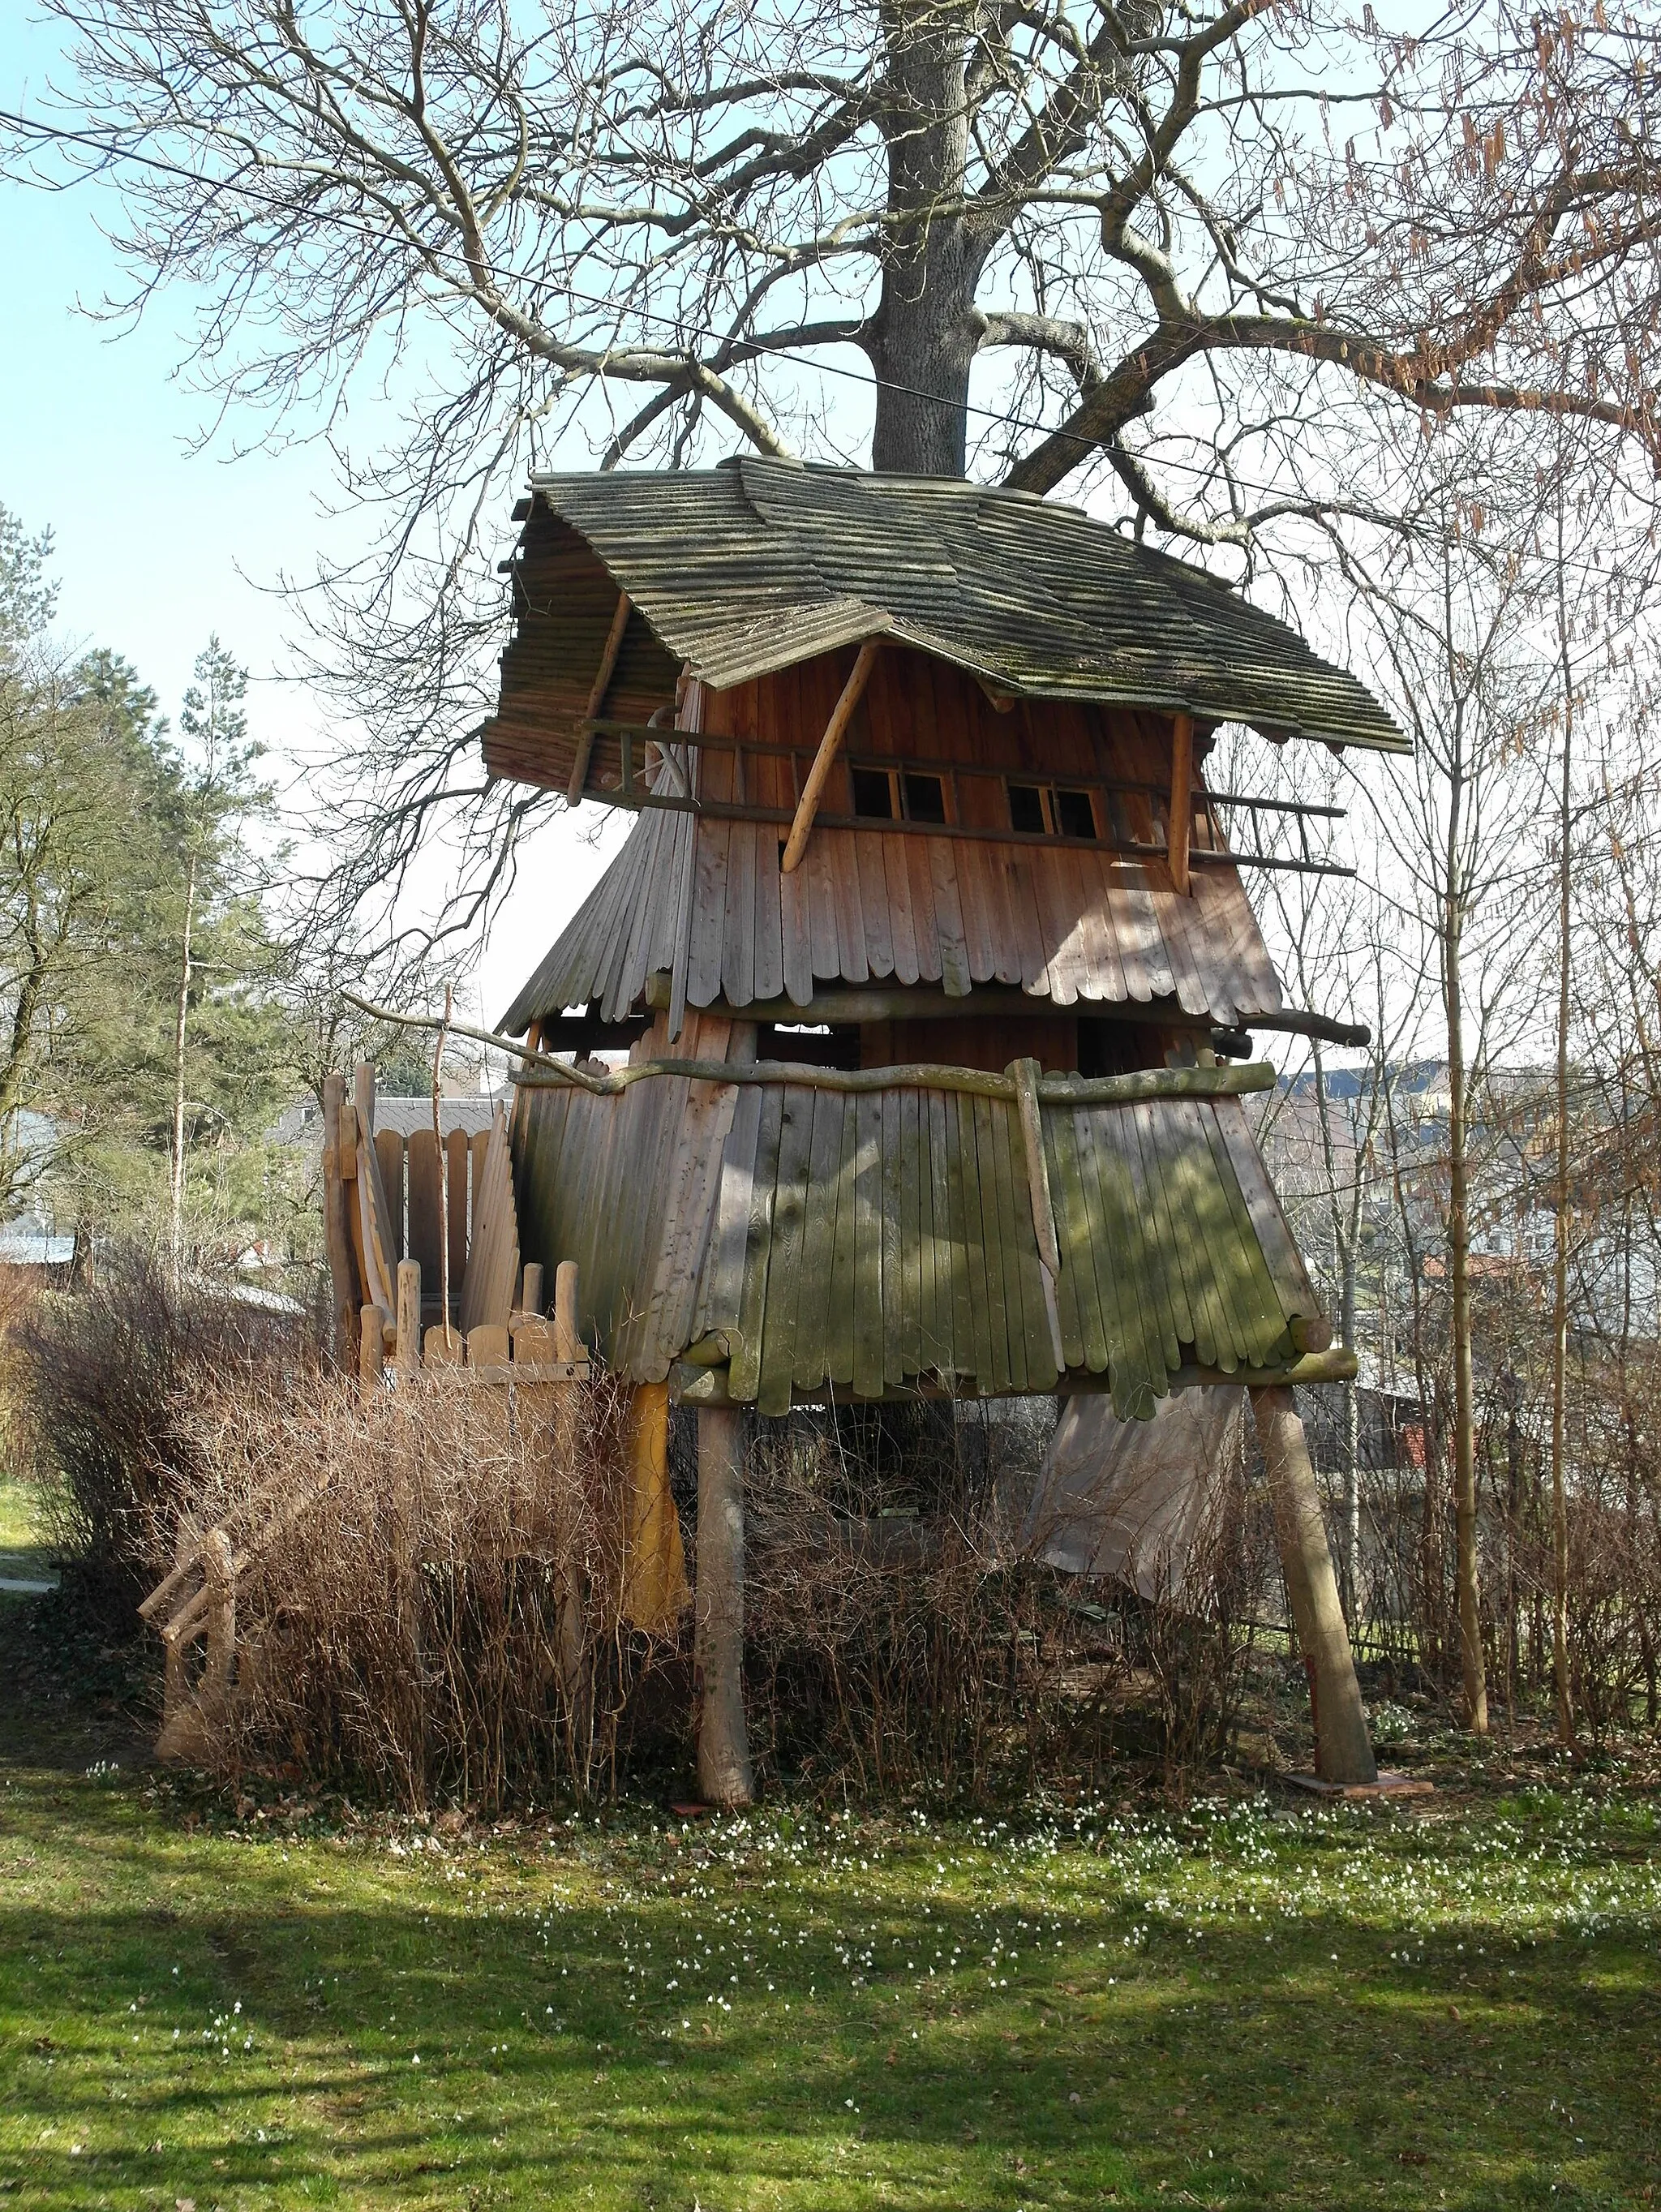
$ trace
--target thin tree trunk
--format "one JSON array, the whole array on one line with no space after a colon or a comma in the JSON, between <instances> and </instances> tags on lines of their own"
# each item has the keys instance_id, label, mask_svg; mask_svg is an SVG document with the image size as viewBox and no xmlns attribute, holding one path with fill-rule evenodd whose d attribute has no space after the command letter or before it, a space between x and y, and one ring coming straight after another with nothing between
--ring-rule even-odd
<instances>
[{"instance_id":1,"label":"thin tree trunk","mask_svg":"<svg viewBox=\"0 0 1661 2212\"><path fill-rule=\"evenodd\" d=\"M173 1045L173 1104L170 1170L171 1253L175 1276L182 1273L184 1251L185 1146L185 1055L190 988L192 978L192 942L198 859L193 854L187 870L186 893L181 940L181 957Z\"/></svg>"},{"instance_id":2,"label":"thin tree trunk","mask_svg":"<svg viewBox=\"0 0 1661 2212\"><path fill-rule=\"evenodd\" d=\"M1564 723L1558 811L1558 982L1555 1094L1556 1120L1554 1184L1551 1481L1553 1550L1553 1662L1557 1731L1562 1743L1573 1744L1574 1729L1567 1639L1568 1541L1565 1478L1568 1322L1569 1173L1568 1159L1571 872L1570 850L1572 750L1574 727L1573 672L1569 656L1564 585L1562 494L1559 485L1557 586L1559 638L1563 688Z\"/></svg>"},{"instance_id":3,"label":"thin tree trunk","mask_svg":"<svg viewBox=\"0 0 1661 2212\"><path fill-rule=\"evenodd\" d=\"M1488 1733L1487 1692L1481 1627L1469 1253L1470 1237L1467 1147L1467 1073L1464 1018L1462 959L1464 908L1460 847L1464 784L1462 743L1456 735L1456 752L1449 781L1449 805L1444 860L1442 953L1449 1062L1449 1199L1448 1232L1454 1403L1454 1475L1457 1599L1465 1724L1478 1735Z\"/></svg>"}]
</instances>

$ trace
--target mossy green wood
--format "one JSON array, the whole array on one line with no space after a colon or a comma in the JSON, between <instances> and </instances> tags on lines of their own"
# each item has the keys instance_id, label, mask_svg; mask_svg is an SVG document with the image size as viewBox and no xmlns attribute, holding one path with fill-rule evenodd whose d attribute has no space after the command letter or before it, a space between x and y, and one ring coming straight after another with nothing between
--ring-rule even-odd
<instances>
[{"instance_id":1,"label":"mossy green wood","mask_svg":"<svg viewBox=\"0 0 1661 2212\"><path fill-rule=\"evenodd\" d=\"M943 1375L955 1376L963 1367L954 1310L958 1271L955 1268L951 1239L950 1190L945 1101L938 1093L928 1093L920 1103L926 1107L928 1231L925 1271L929 1285L927 1347L932 1350L931 1364ZM919 1115L919 1142L924 1139L924 1118Z\"/></svg>"},{"instance_id":2,"label":"mossy green wood","mask_svg":"<svg viewBox=\"0 0 1661 2212\"><path fill-rule=\"evenodd\" d=\"M739 1310L739 1341L732 1356L730 1386L734 1397L753 1401L760 1387L761 1342L767 1294L773 1207L776 1182L784 1098L783 1089L768 1088L763 1093L754 1176L749 1196L748 1231L744 1249L743 1292Z\"/></svg>"},{"instance_id":3,"label":"mossy green wood","mask_svg":"<svg viewBox=\"0 0 1661 2212\"><path fill-rule=\"evenodd\" d=\"M1096 1288L1070 1112L1063 1111L1046 1118L1044 1127L1052 1204L1063 1263L1056 1288L1064 1356L1070 1368L1086 1365L1092 1340L1088 1317L1096 1311ZM1099 1372L1106 1360L1105 1340L1094 1364Z\"/></svg>"},{"instance_id":4,"label":"mossy green wood","mask_svg":"<svg viewBox=\"0 0 1661 2212\"><path fill-rule=\"evenodd\" d=\"M937 1380L991 1395L1052 1389L1057 1380L1018 1115L1010 1102L974 1094L899 1089L848 1094L785 1081L740 1093L712 1188L696 1293L674 1303L679 1332L730 1332L728 1394L771 1413L827 1389L870 1399ZM1121 1415L1147 1417L1179 1370L1270 1370L1291 1358L1290 1319L1318 1310L1234 1099L1187 1097L1046 1105L1041 1118L1061 1261L1056 1302L1068 1368L1104 1376ZM534 1093L520 1108L518 1185L527 1256L579 1261L586 1321L602 1352L633 1380L653 1379L689 1348L654 1336L664 1182L681 1152L678 1079L656 1086L662 1107L640 1087L620 1096Z\"/></svg>"},{"instance_id":5,"label":"mossy green wood","mask_svg":"<svg viewBox=\"0 0 1661 2212\"><path fill-rule=\"evenodd\" d=\"M885 1387L882 1271L882 1099L878 1093L856 1096L857 1154L855 1176L854 1391L861 1397L881 1397Z\"/></svg>"},{"instance_id":6,"label":"mossy green wood","mask_svg":"<svg viewBox=\"0 0 1661 2212\"><path fill-rule=\"evenodd\" d=\"M815 1094L792 1086L783 1093L778 1164L768 1258L769 1278L773 1288L766 1303L756 1401L761 1413L778 1414L788 1410L793 1392L797 1320L805 1273L801 1265L805 1241Z\"/></svg>"},{"instance_id":7,"label":"mossy green wood","mask_svg":"<svg viewBox=\"0 0 1661 2212\"><path fill-rule=\"evenodd\" d=\"M836 1221L828 1342L825 1367L828 1379L840 1389L852 1389L855 1367L855 1294L858 1139L855 1097L844 1096L836 1184Z\"/></svg>"},{"instance_id":8,"label":"mossy green wood","mask_svg":"<svg viewBox=\"0 0 1661 2212\"><path fill-rule=\"evenodd\" d=\"M810 1389L823 1381L830 1364L832 1287L839 1194L838 1174L846 1099L832 1092L809 1093L813 1104L813 1134L809 1170L809 1188L802 1266L803 1278L798 1308L794 1378L797 1389Z\"/></svg>"},{"instance_id":9,"label":"mossy green wood","mask_svg":"<svg viewBox=\"0 0 1661 2212\"><path fill-rule=\"evenodd\" d=\"M902 1092L896 1090L882 1093L881 1146L882 1317L886 1384L901 1388L906 1377L905 1309L902 1251Z\"/></svg>"}]
</instances>

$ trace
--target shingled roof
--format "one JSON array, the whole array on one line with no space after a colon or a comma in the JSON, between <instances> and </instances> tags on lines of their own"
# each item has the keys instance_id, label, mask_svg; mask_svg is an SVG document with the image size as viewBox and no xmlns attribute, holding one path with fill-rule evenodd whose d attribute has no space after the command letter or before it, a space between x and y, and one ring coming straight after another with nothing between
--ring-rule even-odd
<instances>
[{"instance_id":1,"label":"shingled roof","mask_svg":"<svg viewBox=\"0 0 1661 2212\"><path fill-rule=\"evenodd\" d=\"M873 474L748 457L702 472L547 475L532 480L531 532L538 507L577 532L631 599L668 655L720 690L849 643L882 635L940 657L1011 695L1188 712L1206 722L1239 720L1275 737L1300 736L1382 750L1407 750L1407 740L1361 683L1315 655L1294 630L1193 566L1139 545L1071 507L953 480ZM539 611L522 606L522 639Z\"/></svg>"}]
</instances>

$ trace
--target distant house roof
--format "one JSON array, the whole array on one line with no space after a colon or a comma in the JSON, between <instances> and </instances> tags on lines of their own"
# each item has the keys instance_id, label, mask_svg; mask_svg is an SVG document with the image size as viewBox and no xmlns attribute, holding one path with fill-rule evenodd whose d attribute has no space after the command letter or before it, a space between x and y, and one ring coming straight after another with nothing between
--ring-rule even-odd
<instances>
[{"instance_id":1,"label":"distant house roof","mask_svg":"<svg viewBox=\"0 0 1661 2212\"><path fill-rule=\"evenodd\" d=\"M432 1103L429 1097L378 1094L375 1103L375 1126L378 1131L392 1131L406 1138L418 1130L432 1129ZM471 1136L489 1132L495 1107L506 1102L500 1097L446 1097L441 1101L441 1127L446 1135L460 1129ZM321 1109L313 1100L305 1100L287 1109L268 1133L275 1143L321 1146L323 1129Z\"/></svg>"},{"instance_id":2,"label":"distant house roof","mask_svg":"<svg viewBox=\"0 0 1661 2212\"><path fill-rule=\"evenodd\" d=\"M17 1266L68 1266L74 1257L75 1237L71 1235L50 1232L36 1219L26 1218L0 1226L0 1264Z\"/></svg>"},{"instance_id":3,"label":"distant house roof","mask_svg":"<svg viewBox=\"0 0 1661 2212\"><path fill-rule=\"evenodd\" d=\"M704 472L550 475L534 477L520 572L520 632L505 655L499 727L522 726L532 701L570 691L576 714L599 656L610 606L572 599L559 575L537 576L538 548L555 556L574 531L650 627L618 669L621 692L673 676L683 661L710 686L724 690L859 640L885 635L955 664L1009 695L1189 712L1209 724L1237 719L1275 737L1299 736L1392 752L1409 749L1400 731L1361 682L1316 656L1293 629L1196 567L1144 547L1070 507L955 480L884 476L762 459L739 459Z\"/></svg>"}]
</instances>

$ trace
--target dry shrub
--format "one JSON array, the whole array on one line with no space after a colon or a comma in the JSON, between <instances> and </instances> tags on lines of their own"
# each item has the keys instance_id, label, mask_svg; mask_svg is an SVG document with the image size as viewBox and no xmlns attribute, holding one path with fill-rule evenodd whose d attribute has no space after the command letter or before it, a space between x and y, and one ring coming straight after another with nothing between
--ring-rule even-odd
<instances>
[{"instance_id":1,"label":"dry shrub","mask_svg":"<svg viewBox=\"0 0 1661 2212\"><path fill-rule=\"evenodd\" d=\"M238 1585L237 1674L230 1698L205 1705L209 1763L223 1773L276 1769L417 1810L454 1801L488 1812L671 1772L682 1787L693 1744L689 1617L657 1640L621 1621L627 1389L603 1377L561 1395L500 1389L439 1373L403 1380L365 1406L354 1389L318 1379L299 1392L241 1391L189 1425L195 1486L177 1492L187 1539L222 1521L248 1563ZM872 1797L925 1786L965 1798L1064 1776L1093 1782L1128 1753L1178 1778L1224 1749L1238 1718L1246 1616L1261 1588L1266 1520L1240 1460L1221 1471L1176 1585L1154 1566L1142 1579L1155 1596L1064 1574L1015 1554L1009 1532L1053 1421L1052 1406L831 1409L748 1425L746 1680L753 1747L762 1778ZM677 1415L672 1455L692 1570L694 1425Z\"/></svg>"},{"instance_id":2,"label":"dry shrub","mask_svg":"<svg viewBox=\"0 0 1661 2212\"><path fill-rule=\"evenodd\" d=\"M310 1322L246 1301L232 1284L176 1279L159 1255L130 1245L102 1254L96 1280L75 1291L42 1293L27 1306L11 1334L9 1359L21 1460L41 1486L51 1540L84 1593L117 1620L131 1619L132 1607L151 1583L174 1501L206 1478L195 1414L205 1402L244 1393L260 1398L292 1387L316 1364Z\"/></svg>"},{"instance_id":3,"label":"dry shrub","mask_svg":"<svg viewBox=\"0 0 1661 2212\"><path fill-rule=\"evenodd\" d=\"M1011 1534L1055 1417L1052 1401L1014 1402L988 1418L985 1408L863 1409L855 1419L803 1413L752 1431L747 1485L747 1676L754 1747L761 1769L870 1796L926 1785L967 1796L1029 1784L1040 1775L1092 1779L1125 1754L1156 1760L1172 1779L1225 1749L1238 1723L1249 1618L1273 1559L1266 1512L1247 1490L1243 1455L1221 1470L1189 1550L1179 1588L1155 1569L1143 1578L1155 1595L1056 1571L1015 1552Z\"/></svg>"},{"instance_id":4,"label":"dry shrub","mask_svg":"<svg viewBox=\"0 0 1661 2212\"><path fill-rule=\"evenodd\" d=\"M1235 1423L1227 1452L1216 1466L1177 1579L1156 1556L1137 1578L1156 1594L1128 1613L1131 1655L1144 1661L1154 1689L1158 1722L1158 1749L1171 1785L1219 1763L1231 1749L1241 1714L1254 1625L1278 1581L1278 1558L1264 1482L1252 1482L1245 1423Z\"/></svg>"},{"instance_id":5,"label":"dry shrub","mask_svg":"<svg viewBox=\"0 0 1661 2212\"><path fill-rule=\"evenodd\" d=\"M197 1425L197 1444L209 1473L187 1516L191 1530L231 1516L233 1525L272 1532L254 1546L238 1589L236 1691L215 1731L211 1762L221 1770L287 1768L415 1810L450 1800L488 1811L545 1798L561 1786L584 1793L615 1780L625 1710L665 1651L620 1620L623 1392L604 1379L555 1392L488 1386L440 1372L404 1380L365 1405L346 1384L323 1383L288 1400L245 1394Z\"/></svg>"}]
</instances>

